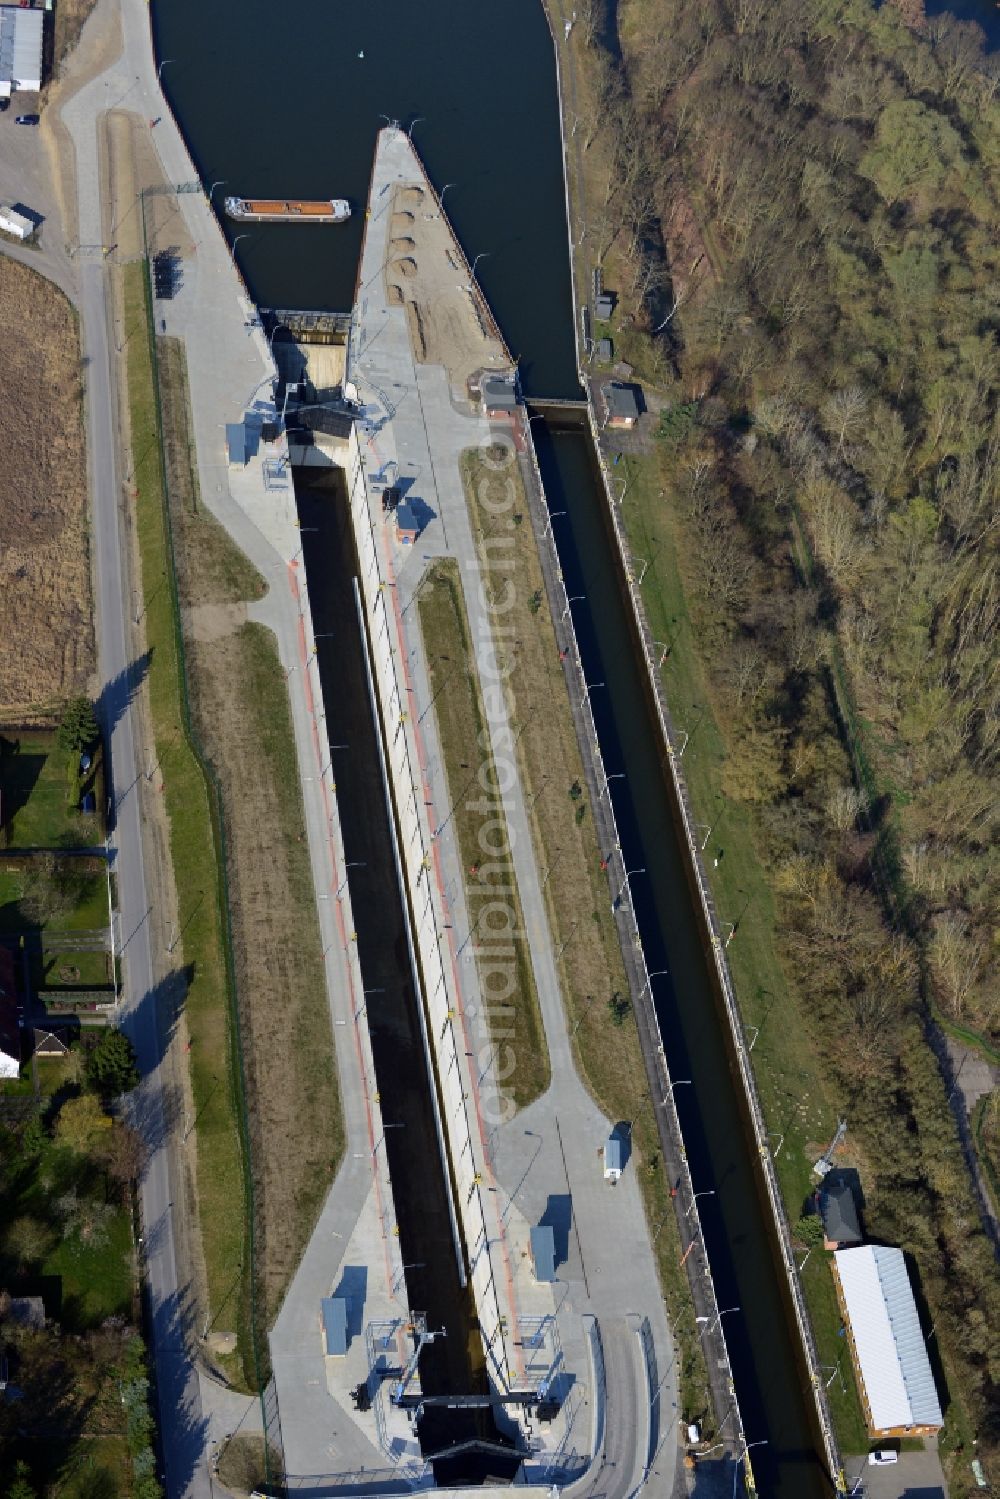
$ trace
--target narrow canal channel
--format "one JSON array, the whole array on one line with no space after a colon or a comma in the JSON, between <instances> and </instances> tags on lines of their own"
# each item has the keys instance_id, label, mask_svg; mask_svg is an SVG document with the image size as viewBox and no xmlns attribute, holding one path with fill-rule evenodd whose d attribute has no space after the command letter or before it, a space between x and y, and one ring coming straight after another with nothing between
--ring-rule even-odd
<instances>
[{"instance_id":1,"label":"narrow canal channel","mask_svg":"<svg viewBox=\"0 0 1000 1499\"><path fill-rule=\"evenodd\" d=\"M590 695L606 771L617 778L609 781L626 867L646 870L631 882L631 895L650 973L668 972L653 981L654 998L672 1077L690 1079L694 1086L678 1089L676 1101L696 1192L715 1192L699 1204L720 1309L739 1308L726 1314L725 1329L747 1442L767 1441L751 1455L760 1493L787 1499L806 1499L831 1492L817 1454L809 1412L811 1398L783 1288L782 1273L770 1251L769 1208L762 1199L740 1085L730 1065L723 1018L717 1005L694 897L686 873L686 858L641 659L631 633L615 558L615 544L605 515L603 492L589 433L580 427L556 428L535 420L532 427L549 508L567 513L555 532L568 593L585 597L573 610L586 678L606 685Z\"/></svg>"},{"instance_id":2,"label":"narrow canal channel","mask_svg":"<svg viewBox=\"0 0 1000 1499\"><path fill-rule=\"evenodd\" d=\"M255 298L262 306L347 309L351 301L375 136L389 116L408 126L470 257L483 255L476 273L519 362L524 390L535 398L578 395L556 82L551 40L539 0L506 0L503 6L458 4L455 0L380 0L378 7L313 7L283 16L263 0L205 6L201 0L153 0L154 33L166 87L204 182L228 193L350 197L358 211L347 228L253 226L242 230L237 256ZM555 531L571 590L588 596L577 618L588 676L610 685L593 700L607 769L627 776L614 784L616 810L629 864L648 870L634 891L650 969L669 968L672 981L656 993L672 1073L694 1081L678 1098L697 1188L717 1192L703 1206L720 1307L740 1306L725 1322L748 1441L768 1443L752 1453L761 1495L808 1499L830 1491L819 1465L807 1391L764 1210L756 1192L754 1163L679 842L652 716L618 578L590 441L583 433L547 433L534 424L551 509L569 511L568 529ZM383 875L354 899L367 922L371 962L404 962L399 930L382 925L392 887L387 825L366 818L337 765L342 814ZM350 593L351 564L343 551L307 532L307 562L314 601L324 609ZM390 1159L398 1180L421 1180L433 1140L425 1153ZM413 1148L409 1129L391 1131L393 1151ZM451 1256L443 1218L439 1222L442 1260ZM456 1316L463 1294L455 1280L451 1313ZM414 1284L410 1304L433 1293ZM336 676L327 708L337 708Z\"/></svg>"},{"instance_id":3,"label":"narrow canal channel","mask_svg":"<svg viewBox=\"0 0 1000 1499\"><path fill-rule=\"evenodd\" d=\"M446 1334L425 1347L420 1359L421 1388L427 1396L483 1394L487 1388L483 1352L470 1291L461 1282L431 1100L432 1083L425 1058L389 822L352 581L357 571L344 477L339 470L327 479L307 484L301 472L296 475L296 492L339 806L354 925L384 1130L374 1149L386 1151L391 1175L409 1308L426 1314L428 1331ZM501 1442L489 1410L459 1410L427 1405L417 1427L423 1451L428 1457L465 1442ZM435 1462L435 1475L440 1483L470 1483L515 1472L517 1459L493 1454L468 1454Z\"/></svg>"}]
</instances>

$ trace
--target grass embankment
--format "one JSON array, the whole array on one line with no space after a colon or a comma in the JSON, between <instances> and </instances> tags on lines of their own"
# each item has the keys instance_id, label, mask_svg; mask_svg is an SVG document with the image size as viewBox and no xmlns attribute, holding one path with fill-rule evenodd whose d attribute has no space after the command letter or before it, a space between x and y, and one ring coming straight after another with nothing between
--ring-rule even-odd
<instances>
[{"instance_id":1,"label":"grass embankment","mask_svg":"<svg viewBox=\"0 0 1000 1499\"><path fill-rule=\"evenodd\" d=\"M723 794L723 774L728 752L726 738L712 711L710 694L693 644L696 637L677 560L680 548L673 529L671 507L663 501L658 455L630 454L625 462L628 491L622 507L625 526L634 554L652 560L642 583L643 602L653 637L670 648L660 671L674 724L691 735L683 757L683 770L695 816L711 833L704 856L720 920L738 925L727 955L744 1022L754 1043L752 1059L786 1208L794 1225L816 1185L811 1168L836 1131L837 1117L828 1100L822 1064L784 973L777 939L774 899L756 851L749 809ZM827 1253L817 1249L808 1258L802 1276L821 1364L841 1367L844 1388L836 1377L827 1392L839 1437L848 1452L867 1450L868 1440L851 1366L840 1332L842 1324Z\"/></svg>"},{"instance_id":2,"label":"grass embankment","mask_svg":"<svg viewBox=\"0 0 1000 1499\"><path fill-rule=\"evenodd\" d=\"M470 919L475 927L479 902L495 899L490 884L481 884L470 872L488 860L509 869L509 902L516 932L525 932L524 918L503 812L481 810L483 796L500 797L458 565L449 560L433 563L419 589L418 609L428 662L436 723L447 776L451 820L458 842ZM517 1063L508 1082L516 1106L524 1107L543 1094L550 1081L550 1069L529 945L524 935L513 939L517 984L509 1004L489 1008L491 1031L508 1041ZM490 824L490 848L486 852L479 839L485 824ZM498 832L495 823L503 823L502 837Z\"/></svg>"},{"instance_id":3,"label":"grass embankment","mask_svg":"<svg viewBox=\"0 0 1000 1499\"><path fill-rule=\"evenodd\" d=\"M156 396L144 264L134 263L123 268L128 360L128 398L136 496L135 513L144 600L143 624L149 654L148 689L157 760L162 772L181 934L173 958L186 966L187 990L185 1005L195 1123L199 1217L207 1281L210 1320L216 1328L243 1326L239 1317L245 1250L246 1202L236 1109L236 1080L229 1024L223 902L217 844L206 776L184 729L183 675L170 548L166 524Z\"/></svg>"},{"instance_id":4,"label":"grass embankment","mask_svg":"<svg viewBox=\"0 0 1000 1499\"><path fill-rule=\"evenodd\" d=\"M518 645L507 687L511 726L516 735L520 773L544 884L549 927L557 954L567 1018L584 1077L596 1101L611 1120L631 1119L636 1166L679 1361L682 1412L693 1419L711 1420L705 1367L685 1270L679 1266L680 1248L674 1208L660 1158L657 1128L649 1100L644 1062L633 1016L616 1025L610 1000L629 991L596 832L585 795L575 799L572 789L586 786L585 775L533 532L517 467L499 474L474 450L463 455L461 472L479 544L505 537L514 569L502 575L517 580L512 607L504 617ZM516 498L511 508L500 505L509 479L515 486Z\"/></svg>"},{"instance_id":5,"label":"grass embankment","mask_svg":"<svg viewBox=\"0 0 1000 1499\"><path fill-rule=\"evenodd\" d=\"M184 346L176 339L157 339L158 367L177 582L185 629L185 657L194 729L218 781L223 811L231 925L254 1184L254 1261L260 1316L267 1325L276 1313L342 1157L344 1145L322 954L287 685L272 632L245 619L245 601L262 598L267 586L258 571L199 500ZM282 1002L275 1003L275 983L280 980Z\"/></svg>"}]
</instances>

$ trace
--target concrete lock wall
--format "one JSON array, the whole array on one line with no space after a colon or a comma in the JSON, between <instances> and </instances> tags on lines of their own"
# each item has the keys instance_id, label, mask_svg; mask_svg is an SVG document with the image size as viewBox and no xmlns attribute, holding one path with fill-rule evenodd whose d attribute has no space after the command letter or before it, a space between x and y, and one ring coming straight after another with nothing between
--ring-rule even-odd
<instances>
[{"instance_id":1,"label":"concrete lock wall","mask_svg":"<svg viewBox=\"0 0 1000 1499\"><path fill-rule=\"evenodd\" d=\"M441 1090L443 1131L456 1187L454 1208L470 1259L472 1287L491 1381L500 1392L506 1392L519 1376L511 1335L493 1259L495 1251L488 1232L484 1183L489 1172L482 1130L472 1092L458 1021L458 977L436 908L431 873L434 863L430 831L422 818L416 791L422 777L407 706L396 590L381 561L357 426L351 432L347 471L351 514L359 563L359 581L368 633L372 667L384 728L386 761L395 801L401 865L412 912L413 935L422 975L427 1038Z\"/></svg>"}]
</instances>

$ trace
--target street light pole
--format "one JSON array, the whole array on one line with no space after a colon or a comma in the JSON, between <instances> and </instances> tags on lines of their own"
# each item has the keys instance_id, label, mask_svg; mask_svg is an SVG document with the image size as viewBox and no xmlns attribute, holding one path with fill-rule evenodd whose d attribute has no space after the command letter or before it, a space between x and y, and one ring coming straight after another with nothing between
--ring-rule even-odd
<instances>
[{"instance_id":1,"label":"street light pole","mask_svg":"<svg viewBox=\"0 0 1000 1499\"><path fill-rule=\"evenodd\" d=\"M157 70L157 79L158 83L162 83L162 69L167 65L174 63L177 60L171 59L164 59L160 61Z\"/></svg>"},{"instance_id":2,"label":"street light pole","mask_svg":"<svg viewBox=\"0 0 1000 1499\"><path fill-rule=\"evenodd\" d=\"M678 1086L689 1085L693 1085L692 1079L680 1079L667 1083L670 1091L669 1095L672 1099L675 1090ZM667 1101L667 1095L661 1101L662 1105L665 1105Z\"/></svg>"},{"instance_id":3,"label":"street light pole","mask_svg":"<svg viewBox=\"0 0 1000 1499\"><path fill-rule=\"evenodd\" d=\"M653 978L667 975L668 970L656 970L658 971L648 972L643 988L640 993L640 1001L644 996L648 988L651 990L651 982Z\"/></svg>"},{"instance_id":4,"label":"street light pole","mask_svg":"<svg viewBox=\"0 0 1000 1499\"><path fill-rule=\"evenodd\" d=\"M208 192L207 197L209 205L211 205L215 188L226 183L226 179L216 179L211 185Z\"/></svg>"},{"instance_id":5,"label":"street light pole","mask_svg":"<svg viewBox=\"0 0 1000 1499\"><path fill-rule=\"evenodd\" d=\"M689 1217L695 1205L699 1198L716 1195L714 1189L707 1189L693 1194L692 1200L684 1214L685 1218Z\"/></svg>"},{"instance_id":6,"label":"street light pole","mask_svg":"<svg viewBox=\"0 0 1000 1499\"><path fill-rule=\"evenodd\" d=\"M564 517L568 512L564 510L558 511L549 511L545 527L543 531L543 536L551 536L552 532L552 523L555 518Z\"/></svg>"},{"instance_id":7,"label":"street light pole","mask_svg":"<svg viewBox=\"0 0 1000 1499\"><path fill-rule=\"evenodd\" d=\"M564 622L571 611L570 607L573 602L582 601L585 599L585 595L576 595L572 596L567 596L566 603L560 620Z\"/></svg>"}]
</instances>

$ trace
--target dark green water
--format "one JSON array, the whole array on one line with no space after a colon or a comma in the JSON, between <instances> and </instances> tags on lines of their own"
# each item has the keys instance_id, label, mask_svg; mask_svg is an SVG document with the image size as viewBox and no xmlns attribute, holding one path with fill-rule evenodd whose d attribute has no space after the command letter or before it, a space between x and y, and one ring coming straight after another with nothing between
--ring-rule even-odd
<instances>
[{"instance_id":1,"label":"dark green water","mask_svg":"<svg viewBox=\"0 0 1000 1499\"><path fill-rule=\"evenodd\" d=\"M551 41L539 0L505 0L499 5L464 0L384 0L362 5L326 0L278 6L263 0L158 0L153 9L157 56L167 60L161 76L204 182L226 181L216 194L261 195L350 198L356 215L346 226L239 226L238 259L258 305L345 310L351 306L376 132L390 116L408 127L437 188L451 182L444 204L470 257L485 251L476 274L491 305L503 309L503 328L528 390L550 395L575 393L576 377L561 149Z\"/></svg>"},{"instance_id":2,"label":"dark green water","mask_svg":"<svg viewBox=\"0 0 1000 1499\"><path fill-rule=\"evenodd\" d=\"M520 366L525 390L536 397L578 394L553 54L539 0L471 5L468 0L380 0L376 8L316 3L279 11L258 1L160 0L153 13L164 81L206 184L223 177L230 193L351 197L360 211L366 196L375 136L385 114L409 124L435 184L450 183L445 202L469 257L486 251L476 271ZM650 871L637 911L651 969L670 968L671 982L657 992L672 1075L695 1079L680 1100L696 1186L718 1194L703 1205L720 1306L740 1305L726 1325L748 1441L768 1443L753 1454L761 1494L808 1499L830 1492L820 1471L804 1386L740 1110L656 744L656 737L625 615L588 438L547 434L535 425L550 506L570 511L569 531L556 530L572 591L588 595L578 618L588 677L613 684L604 704L594 699L607 769L628 774L613 786L628 864ZM254 296L264 306L346 309L352 302L362 217L345 227L250 226L237 251ZM313 554L308 558L311 591L326 561L331 590L350 589L349 571Z\"/></svg>"}]
</instances>

